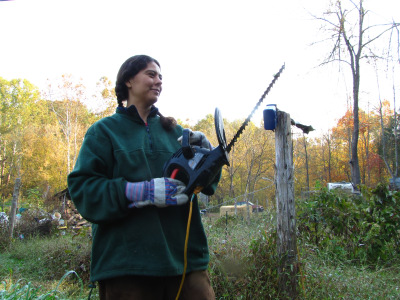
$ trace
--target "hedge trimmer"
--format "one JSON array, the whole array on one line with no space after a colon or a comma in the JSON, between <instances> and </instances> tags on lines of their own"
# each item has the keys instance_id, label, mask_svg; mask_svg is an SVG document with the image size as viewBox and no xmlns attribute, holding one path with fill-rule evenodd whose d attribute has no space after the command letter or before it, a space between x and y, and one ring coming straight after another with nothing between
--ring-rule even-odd
<instances>
[{"instance_id":1,"label":"hedge trimmer","mask_svg":"<svg viewBox=\"0 0 400 300\"><path fill-rule=\"evenodd\" d=\"M176 298L178 300L182 289L185 278L187 265L187 250L193 203L194 197L205 187L211 184L224 165L229 165L229 153L237 140L249 122L253 114L258 108L276 81L279 77L285 66L283 65L274 78L250 114L240 127L229 144L227 146L222 116L218 108L215 109L214 120L217 138L219 145L212 150L205 149L194 145L190 145L190 129L183 129L182 146L166 163L163 172L163 176L168 177L175 178L185 183L186 187L184 193L191 197L189 209L184 251L184 268L181 283Z\"/></svg>"},{"instance_id":2,"label":"hedge trimmer","mask_svg":"<svg viewBox=\"0 0 400 300\"><path fill-rule=\"evenodd\" d=\"M273 79L250 114L240 127L229 144L226 143L226 140L222 116L218 108L215 109L214 120L217 138L219 145L212 150L205 149L194 145L190 145L189 139L190 129L183 129L182 146L165 164L163 172L165 177L171 177L182 181L186 184L185 194L189 195L200 192L203 188L208 186L214 179L224 165L229 165L229 153L240 135L248 124L253 115L270 91L276 81L286 66L283 65Z\"/></svg>"}]
</instances>

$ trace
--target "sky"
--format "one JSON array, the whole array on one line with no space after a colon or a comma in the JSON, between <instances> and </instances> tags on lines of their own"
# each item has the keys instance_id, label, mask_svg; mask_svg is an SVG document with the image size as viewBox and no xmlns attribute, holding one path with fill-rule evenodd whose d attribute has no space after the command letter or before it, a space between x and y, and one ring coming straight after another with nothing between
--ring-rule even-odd
<instances>
[{"instance_id":1,"label":"sky","mask_svg":"<svg viewBox=\"0 0 400 300\"><path fill-rule=\"evenodd\" d=\"M119 68L126 59L137 54L147 54L160 61L163 78L163 91L157 104L162 114L193 123L209 114L214 114L215 106L220 109L223 117L229 120L242 119L247 117L281 66L285 63L285 69L273 88L251 120L259 125L262 118L262 111L267 104L276 104L279 109L288 113L297 122L313 126L316 130L313 134L320 134L333 127L346 110L352 88L351 81L345 79L337 66L317 67L330 51L328 41L311 47L312 42L324 39L324 32L319 29L321 25L312 15L321 15L328 7L329 0L289 0L283 1L245 0L168 0L139 1L133 0L14 0L0 2L0 76L8 80L19 78L26 79L41 89L45 89L47 80L55 80L65 73L82 79L89 90L93 90L101 77L105 76L114 82ZM366 0L365 5L371 12L369 21L377 23L400 22L400 0ZM361 79L365 87L361 95L360 104L362 108L376 105L377 97L368 89L376 85L376 76L371 72ZM390 87L381 86L381 97L390 99L394 96Z\"/></svg>"}]
</instances>

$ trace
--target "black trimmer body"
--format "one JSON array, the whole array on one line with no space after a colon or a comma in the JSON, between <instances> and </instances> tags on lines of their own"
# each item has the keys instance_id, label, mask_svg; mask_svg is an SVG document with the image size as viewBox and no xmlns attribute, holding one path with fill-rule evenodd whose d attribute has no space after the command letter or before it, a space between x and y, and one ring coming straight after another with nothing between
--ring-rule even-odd
<instances>
[{"instance_id":1,"label":"black trimmer body","mask_svg":"<svg viewBox=\"0 0 400 300\"><path fill-rule=\"evenodd\" d=\"M216 108L215 115L215 126L219 143L218 147L210 150L194 145L190 145L190 130L186 129L183 130L182 142L182 146L165 164L163 172L163 176L170 177L174 170L179 170L175 177L175 178L185 183L186 187L184 193L190 196L193 192L197 192L208 186L215 178L219 173L224 165L229 165L228 152L227 154L226 147L225 134L224 132L222 118L218 108Z\"/></svg>"}]
</instances>

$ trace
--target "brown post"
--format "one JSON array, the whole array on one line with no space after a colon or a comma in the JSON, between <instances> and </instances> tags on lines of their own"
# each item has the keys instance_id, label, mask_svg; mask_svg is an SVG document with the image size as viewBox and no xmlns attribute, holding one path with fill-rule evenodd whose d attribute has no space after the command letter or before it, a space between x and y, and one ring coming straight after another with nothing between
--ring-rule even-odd
<instances>
[{"instance_id":1,"label":"brown post","mask_svg":"<svg viewBox=\"0 0 400 300\"><path fill-rule=\"evenodd\" d=\"M278 269L280 293L283 299L298 299L298 283L297 279L298 271L297 257L296 236L295 201L294 200L294 179L293 152L291 132L291 122L290 115L281 111L277 111L277 124L275 134L276 168L275 183L276 181L276 197L277 219L277 247L280 264Z\"/></svg>"},{"instance_id":2,"label":"brown post","mask_svg":"<svg viewBox=\"0 0 400 300\"><path fill-rule=\"evenodd\" d=\"M21 184L21 180L20 178L16 178L15 184L14 187L14 191L13 193L12 204L9 219L9 235L11 239L13 236L13 232L15 223L16 215L17 203L18 205L19 192Z\"/></svg>"}]
</instances>

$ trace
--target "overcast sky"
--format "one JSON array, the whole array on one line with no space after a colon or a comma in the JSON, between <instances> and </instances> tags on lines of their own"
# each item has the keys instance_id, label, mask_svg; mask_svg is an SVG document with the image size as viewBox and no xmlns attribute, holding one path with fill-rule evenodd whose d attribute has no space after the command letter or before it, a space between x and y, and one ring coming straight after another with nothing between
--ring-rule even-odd
<instances>
[{"instance_id":1,"label":"overcast sky","mask_svg":"<svg viewBox=\"0 0 400 300\"><path fill-rule=\"evenodd\" d=\"M352 87L350 80L344 84L342 75L336 67L316 68L330 49L322 45L311 47L311 43L323 38L323 32L319 31L320 23L312 18L310 13L319 15L328 8L329 0L296 0L276 1L254 0L204 0L200 1L184 0L123 1L119 0L14 0L0 2L0 77L7 79L24 78L41 88L45 87L46 79L55 79L66 73L83 79L88 89L93 89L100 77L105 76L114 81L120 65L129 57L136 54L149 54L160 62L163 75L163 91L157 105L163 114L194 122L214 112L215 107L220 107L223 117L230 120L247 117L276 73L285 62L286 67L273 89L253 118L256 123L261 119L262 111L266 104L273 103L291 115L296 121L312 126L322 132L333 126L338 118L344 114ZM365 0L365 7L371 10L370 22L387 23L394 19L400 23L400 0ZM366 110L369 101L378 101L367 91L362 94L361 105ZM375 74L369 74L365 81L376 83ZM389 89L383 98L393 97Z\"/></svg>"}]
</instances>

